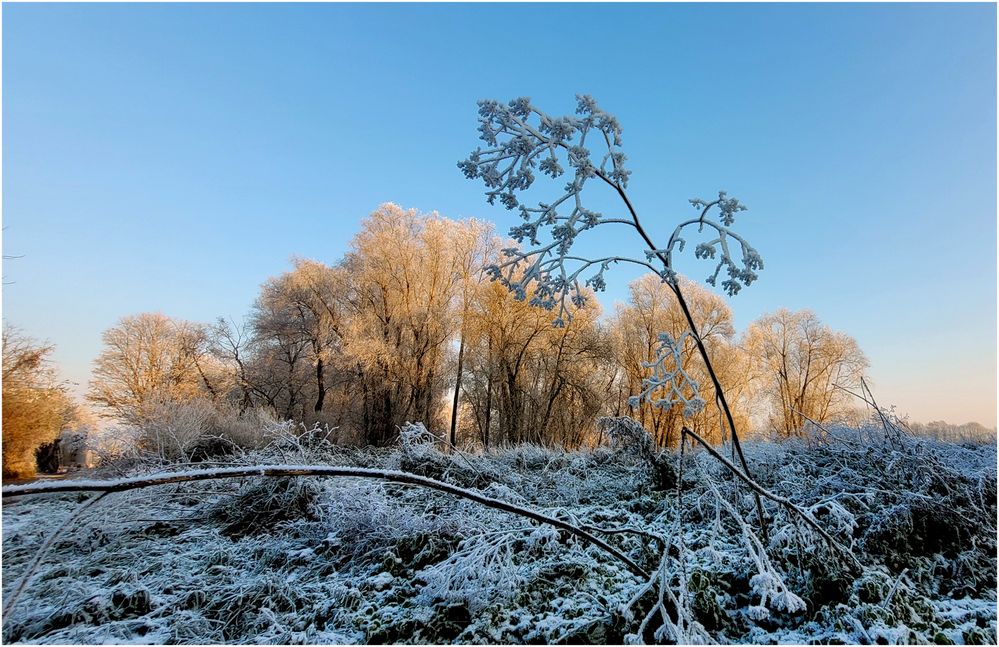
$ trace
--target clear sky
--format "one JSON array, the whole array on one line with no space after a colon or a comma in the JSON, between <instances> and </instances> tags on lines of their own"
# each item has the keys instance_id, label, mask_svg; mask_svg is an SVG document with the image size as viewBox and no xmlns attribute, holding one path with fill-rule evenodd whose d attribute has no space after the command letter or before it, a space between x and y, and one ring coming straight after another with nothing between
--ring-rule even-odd
<instances>
[{"instance_id":1,"label":"clear sky","mask_svg":"<svg viewBox=\"0 0 999 647\"><path fill-rule=\"evenodd\" d=\"M342 255L361 218L386 201L450 216L492 219L504 233L517 217L483 201L481 184L465 181L454 164L476 145L476 99L527 96L553 113L570 113L577 93L589 93L620 119L632 175L631 194L640 212L661 238L690 209L685 200L725 189L751 207L737 225L767 262L759 282L730 300L739 329L776 307L811 308L830 326L855 336L870 360L875 395L915 419L996 424L996 7L990 4L838 5L39 5L3 5L3 253L21 257L4 261L3 317L28 333L55 343L61 371L83 389L104 330L125 315L150 310L197 321L244 316L264 279L290 268L292 254L333 263ZM633 271L608 274L606 306L624 297ZM679 269L697 279L710 273L706 264L693 261ZM601 237L600 246L628 245L625 231Z\"/></svg>"}]
</instances>

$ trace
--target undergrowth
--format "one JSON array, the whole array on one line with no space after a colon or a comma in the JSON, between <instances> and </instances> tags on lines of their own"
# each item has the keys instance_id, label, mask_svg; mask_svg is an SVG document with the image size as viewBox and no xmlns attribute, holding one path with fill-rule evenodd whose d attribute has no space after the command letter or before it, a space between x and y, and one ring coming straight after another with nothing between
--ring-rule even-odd
<instances>
[{"instance_id":1,"label":"undergrowth","mask_svg":"<svg viewBox=\"0 0 999 647\"><path fill-rule=\"evenodd\" d=\"M359 479L284 478L205 481L108 495L59 539L4 622L4 642L67 643L135 642L150 643L472 643L769 642L994 644L996 640L996 445L951 444L910 438L889 445L841 428L823 442L745 443L754 477L763 487L806 511L862 565L855 569L785 508L765 499L768 534L757 528L752 492L701 449L658 455L634 439L618 439L614 447L572 453L524 446L478 455L447 450L416 425L406 430L397 451L340 448L316 433L282 438L261 450L227 458L228 462L354 465L414 472L611 533L602 535L651 573L647 581L603 553L552 528L423 488ZM4 599L45 537L85 497L59 495L5 500L3 508Z\"/></svg>"}]
</instances>

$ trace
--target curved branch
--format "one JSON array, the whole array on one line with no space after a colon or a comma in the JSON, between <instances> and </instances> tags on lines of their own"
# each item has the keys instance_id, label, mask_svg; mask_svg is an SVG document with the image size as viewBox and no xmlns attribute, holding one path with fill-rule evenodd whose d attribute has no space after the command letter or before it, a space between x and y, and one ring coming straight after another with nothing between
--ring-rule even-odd
<instances>
[{"instance_id":1,"label":"curved branch","mask_svg":"<svg viewBox=\"0 0 999 647\"><path fill-rule=\"evenodd\" d=\"M572 256L562 256L566 260L572 260L580 262L584 264L573 273L577 275L583 271L594 265L606 263L629 263L641 266L649 270L658 275L660 274L660 270L646 262L622 256L612 256L595 259L590 260L582 257Z\"/></svg>"},{"instance_id":2,"label":"curved branch","mask_svg":"<svg viewBox=\"0 0 999 647\"><path fill-rule=\"evenodd\" d=\"M521 516L552 526L569 533L591 544L616 558L641 577L648 578L649 574L626 555L584 529L550 516L433 479L403 472L352 467L299 465L263 465L259 466L221 468L142 476L109 481L85 480L35 483L2 487L2 498L28 495L88 491L106 494L167 484L227 478L309 476L367 478L429 488L479 503L485 506Z\"/></svg>"},{"instance_id":3,"label":"curved branch","mask_svg":"<svg viewBox=\"0 0 999 647\"><path fill-rule=\"evenodd\" d=\"M846 560L850 565L862 571L863 567L855 556L838 542L822 528L810 513L796 505L788 499L772 493L745 474L718 452L706 441L697 434L684 426L681 433L685 436L690 436L699 443L716 459L741 480L748 485L753 492L780 505L801 518L805 523L819 534L833 550Z\"/></svg>"}]
</instances>

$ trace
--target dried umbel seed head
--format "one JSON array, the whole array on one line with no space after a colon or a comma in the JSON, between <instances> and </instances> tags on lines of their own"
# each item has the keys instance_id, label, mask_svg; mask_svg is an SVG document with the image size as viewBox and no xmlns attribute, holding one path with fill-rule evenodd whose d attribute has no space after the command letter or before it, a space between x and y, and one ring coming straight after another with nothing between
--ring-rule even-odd
<instances>
[{"instance_id":1,"label":"dried umbel seed head","mask_svg":"<svg viewBox=\"0 0 999 647\"><path fill-rule=\"evenodd\" d=\"M603 111L592 97L579 95L575 115L556 117L544 113L523 96L505 104L494 100L479 101L479 134L486 147L479 147L457 165L468 179L481 179L485 186L487 201L517 211L524 223L512 227L508 233L516 242L527 247L504 250L506 261L487 267L488 274L508 287L519 301L530 298L532 305L558 311L552 323L561 327L572 315L573 308L585 304L584 286L598 292L606 288L604 273L612 264L625 263L641 265L672 284L677 280L673 262L673 250L682 252L686 242L680 233L694 226L700 234L707 228L715 237L696 246L695 258L718 259L714 273L705 280L713 286L723 268L728 276L720 287L731 296L752 283L763 266L762 258L745 240L730 230L737 213L746 210L745 204L721 191L715 201L692 199L691 204L700 211L699 217L680 222L665 248L645 252L645 259L624 254L592 259L571 254L578 236L600 225L619 224L638 226L637 219L607 217L584 206L583 190L591 179L612 187L622 198L628 211L635 215L625 192L631 172L625 168L620 125L615 117ZM552 179L569 177L555 198L532 207L521 201L521 194L536 184L537 172ZM742 257L737 260L731 253L737 244ZM717 220L710 217L714 209L718 215Z\"/></svg>"}]
</instances>

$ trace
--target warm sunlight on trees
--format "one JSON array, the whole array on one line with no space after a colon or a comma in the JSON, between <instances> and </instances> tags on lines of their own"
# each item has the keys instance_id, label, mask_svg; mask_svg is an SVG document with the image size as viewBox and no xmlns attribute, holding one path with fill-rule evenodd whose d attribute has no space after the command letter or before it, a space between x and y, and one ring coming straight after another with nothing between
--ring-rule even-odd
<instances>
[{"instance_id":1,"label":"warm sunlight on trees","mask_svg":"<svg viewBox=\"0 0 999 647\"><path fill-rule=\"evenodd\" d=\"M854 339L821 323L815 314L807 310L792 312L786 309L765 315L753 323L746 332L744 345L752 360L753 378L771 402L770 425L780 433L788 436L798 434L808 419L821 423L843 413L850 406L849 395L835 387L855 388L868 365L867 360Z\"/></svg>"},{"instance_id":2,"label":"warm sunlight on trees","mask_svg":"<svg viewBox=\"0 0 999 647\"><path fill-rule=\"evenodd\" d=\"M314 375L315 400L312 408L315 414L321 413L329 388L329 373L334 361L343 353L345 317L340 296L347 287L342 268L333 268L319 262L296 258L294 270L284 276L286 296L294 314L294 320L300 325L302 334L308 340Z\"/></svg>"},{"instance_id":3,"label":"warm sunlight on trees","mask_svg":"<svg viewBox=\"0 0 999 647\"><path fill-rule=\"evenodd\" d=\"M33 477L36 470L35 452L38 447L56 439L64 426L72 419L75 408L64 387L58 380L49 358L54 348L27 337L17 330L5 326L2 335L2 429L3 478Z\"/></svg>"},{"instance_id":4,"label":"warm sunlight on trees","mask_svg":"<svg viewBox=\"0 0 999 647\"><path fill-rule=\"evenodd\" d=\"M364 435L370 444L383 445L394 437L396 428L408 420L424 421L430 427L440 428L440 404L445 388L442 364L448 341L457 328L449 310L459 279L451 272L446 222L437 216L423 218L414 210L407 211L387 203L368 217L355 237L345 263L351 282L349 305L352 309L348 351L364 368L361 393Z\"/></svg>"},{"instance_id":5,"label":"warm sunlight on trees","mask_svg":"<svg viewBox=\"0 0 999 647\"><path fill-rule=\"evenodd\" d=\"M500 282L485 282L479 291L467 325L469 333L469 371L464 382L465 393L475 415L478 438L484 447L529 442L542 444L557 443L577 447L590 431L607 398L608 382L603 369L609 361L609 347L596 322L600 311L594 299L580 309L574 318L561 328L551 326L551 312L516 299Z\"/></svg>"},{"instance_id":6,"label":"warm sunlight on trees","mask_svg":"<svg viewBox=\"0 0 999 647\"><path fill-rule=\"evenodd\" d=\"M478 269L489 245L489 230L475 221L458 222L385 203L362 223L362 229L352 241L351 250L342 264L349 281L347 305L350 316L346 353L357 362L363 374L360 385L361 423L367 442L381 445L394 438L396 427L409 420L420 420L435 429L442 429L447 419L442 405L448 388L456 384L448 371L452 340L461 343L461 315L467 310L473 282L480 276Z\"/></svg>"},{"instance_id":7,"label":"warm sunlight on trees","mask_svg":"<svg viewBox=\"0 0 999 647\"><path fill-rule=\"evenodd\" d=\"M209 405L238 416L257 414L334 428L340 441L383 446L393 442L401 424L420 421L440 439L459 446L488 448L525 443L574 447L601 442L595 419L607 415L633 415L662 447L676 447L682 425L714 443L727 439L728 428L720 408L707 405L685 419L681 402L660 408L645 400L633 408L628 399L642 391L663 332L678 340L690 324L671 286L652 273L631 283L629 300L604 320L592 291L584 286L573 317L553 327L551 311L518 297L482 269L502 258L503 243L487 223L423 214L387 203L365 219L346 256L334 265L294 258L291 270L265 280L246 320L204 326L149 313L128 317L104 334L105 348L96 363L89 398L126 423L144 425L144 412L183 402L200 411ZM867 364L854 340L821 324L811 313L780 311L756 321L738 344L729 307L723 297L692 281L676 277L710 360L727 395L736 427L774 428L786 435L797 433L807 417L820 423L845 412L849 404L833 385L853 386ZM713 397L712 379L689 337L680 353L682 367L708 401Z\"/></svg>"},{"instance_id":8,"label":"warm sunlight on trees","mask_svg":"<svg viewBox=\"0 0 999 647\"><path fill-rule=\"evenodd\" d=\"M88 400L107 409L110 414L122 420L133 422L143 418L145 408L155 401L185 401L198 395L211 386L204 369L206 337L203 327L189 322L172 319L160 313L144 313L122 318L116 326L109 329L103 334L104 348L95 362Z\"/></svg>"},{"instance_id":9,"label":"warm sunlight on trees","mask_svg":"<svg viewBox=\"0 0 999 647\"><path fill-rule=\"evenodd\" d=\"M485 277L485 266L498 252L499 240L494 234L492 226L484 222L473 220L456 221L451 234L453 238L452 249L454 270L459 278L457 301L455 305L455 314L459 319L459 343L456 362L454 386L450 416L449 442L453 446L457 444L457 430L459 419L459 405L462 391L463 365L469 321L474 300Z\"/></svg>"},{"instance_id":10,"label":"warm sunlight on trees","mask_svg":"<svg viewBox=\"0 0 999 647\"><path fill-rule=\"evenodd\" d=\"M616 407L615 414L629 413L627 398L641 392L643 380L648 377L649 369L642 364L654 361L658 334L665 331L677 339L687 327L687 321L672 291L658 276L647 274L631 283L629 303L619 305L610 326L618 377L615 395ZM747 425L746 399L748 388L745 354L735 345L731 310L721 297L693 282L681 278L680 282L690 310L720 380L729 396L735 421L742 429ZM683 418L683 406L676 404L666 409L657 408L648 402L642 402L638 408L630 413L645 426L660 446L673 446L678 442L680 430L684 424L704 437L720 440L722 427L717 408L708 407L688 418ZM690 343L683 351L683 369L701 384L704 392L709 393L710 379Z\"/></svg>"},{"instance_id":11,"label":"warm sunlight on trees","mask_svg":"<svg viewBox=\"0 0 999 647\"><path fill-rule=\"evenodd\" d=\"M338 280L334 269L313 261L295 261L295 269L265 282L249 316L252 335L250 341L253 354L250 379L256 392L270 408L285 418L303 420L321 412L329 389L328 382L332 358L342 349L341 330L342 322L336 299Z\"/></svg>"}]
</instances>

